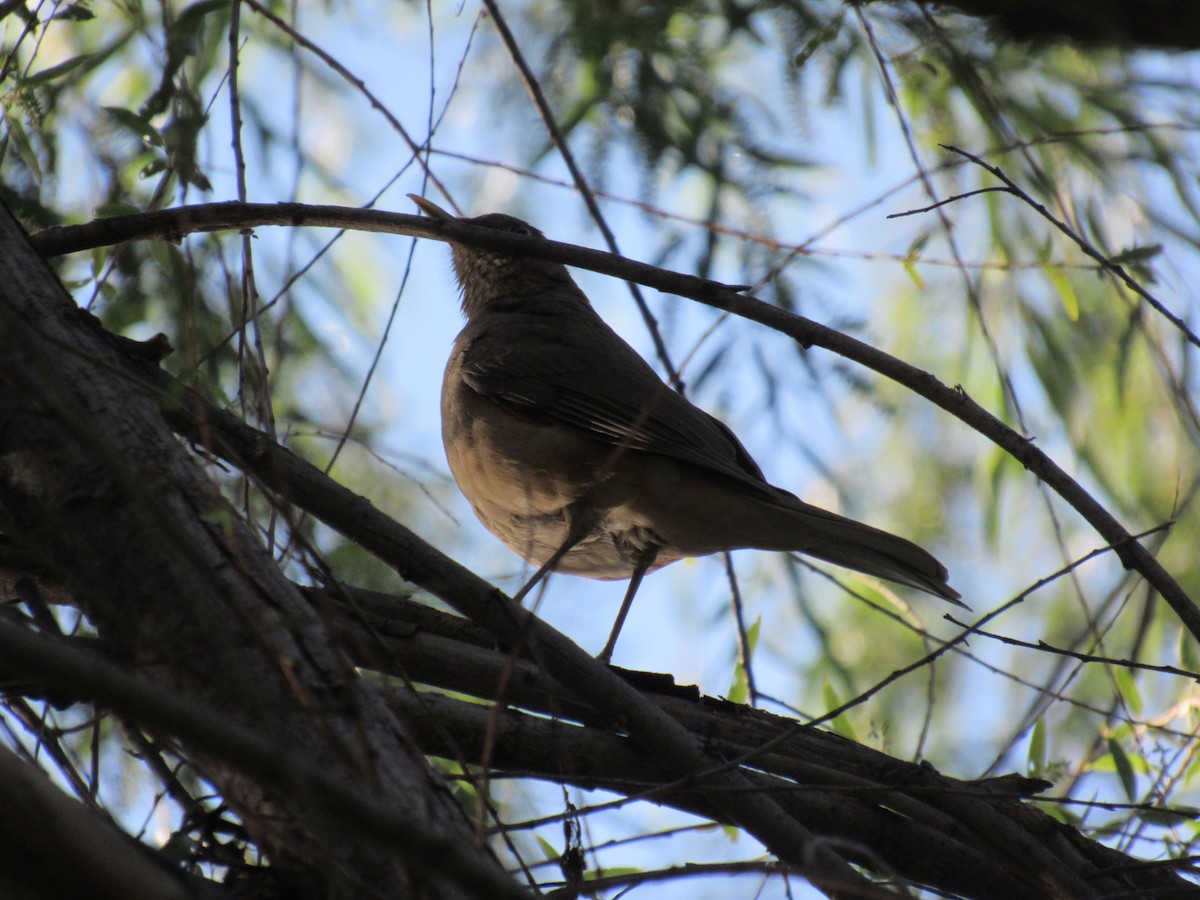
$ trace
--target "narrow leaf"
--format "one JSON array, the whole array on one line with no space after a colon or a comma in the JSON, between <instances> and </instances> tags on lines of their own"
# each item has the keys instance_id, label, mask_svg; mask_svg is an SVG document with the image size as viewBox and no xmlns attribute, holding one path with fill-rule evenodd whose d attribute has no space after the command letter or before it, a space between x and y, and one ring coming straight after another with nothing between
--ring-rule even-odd
<instances>
[{"instance_id":1,"label":"narrow leaf","mask_svg":"<svg viewBox=\"0 0 1200 900\"><path fill-rule=\"evenodd\" d=\"M1027 774L1034 776L1040 776L1045 771L1046 761L1046 729L1044 717L1040 715L1035 721L1031 736L1027 759Z\"/></svg>"},{"instance_id":2,"label":"narrow leaf","mask_svg":"<svg viewBox=\"0 0 1200 900\"><path fill-rule=\"evenodd\" d=\"M1109 738L1107 743L1109 752L1117 771L1127 798L1129 802L1137 802L1137 788L1136 775L1130 760L1124 750L1115 739Z\"/></svg>"}]
</instances>

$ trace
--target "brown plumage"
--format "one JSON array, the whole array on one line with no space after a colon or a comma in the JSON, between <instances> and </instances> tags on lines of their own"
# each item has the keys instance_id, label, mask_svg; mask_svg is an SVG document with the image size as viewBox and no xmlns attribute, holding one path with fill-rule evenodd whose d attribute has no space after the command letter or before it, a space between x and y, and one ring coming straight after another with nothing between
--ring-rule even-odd
<instances>
[{"instance_id":1,"label":"brown plumage","mask_svg":"<svg viewBox=\"0 0 1200 900\"><path fill-rule=\"evenodd\" d=\"M562 264L451 244L467 324L457 338L445 372L442 397L443 439L452 474L486 527L533 565L600 579L632 578L631 592L642 575L682 558L744 548L797 552L922 590L962 606L942 564L910 541L815 507L768 483L748 452L726 426L665 385L647 363L597 315ZM542 236L533 226L504 214L487 214L461 222L511 233ZM431 218L454 218L429 201L409 195Z\"/></svg>"}]
</instances>

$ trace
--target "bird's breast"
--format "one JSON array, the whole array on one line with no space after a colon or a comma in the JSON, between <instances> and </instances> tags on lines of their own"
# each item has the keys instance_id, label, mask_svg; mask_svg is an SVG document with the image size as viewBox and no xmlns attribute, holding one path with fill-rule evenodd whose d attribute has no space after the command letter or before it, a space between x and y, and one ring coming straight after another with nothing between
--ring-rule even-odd
<instances>
[{"instance_id":1,"label":"bird's breast","mask_svg":"<svg viewBox=\"0 0 1200 900\"><path fill-rule=\"evenodd\" d=\"M614 465L614 448L568 426L538 424L517 416L502 405L476 392L459 377L453 360L447 370L442 399L443 438L447 461L456 482L483 524L514 551L536 566L548 559L566 540L569 508L586 495L601 513L595 529L566 555L558 570L600 579L627 578L647 545L661 543L651 524L629 508L624 495L621 463ZM680 557L669 553L663 554L655 569Z\"/></svg>"},{"instance_id":2,"label":"bird's breast","mask_svg":"<svg viewBox=\"0 0 1200 900\"><path fill-rule=\"evenodd\" d=\"M443 440L449 466L462 492L476 505L522 515L538 515L558 511L574 502L594 481L595 468L586 461L597 454L592 442L568 429L531 423L507 411L500 404L479 395L461 382L447 384L443 396Z\"/></svg>"}]
</instances>

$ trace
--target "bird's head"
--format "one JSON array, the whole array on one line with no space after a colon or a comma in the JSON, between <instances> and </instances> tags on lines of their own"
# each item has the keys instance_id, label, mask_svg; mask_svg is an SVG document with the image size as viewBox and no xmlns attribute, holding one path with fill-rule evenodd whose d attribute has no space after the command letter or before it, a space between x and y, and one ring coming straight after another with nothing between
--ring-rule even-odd
<instances>
[{"instance_id":1,"label":"bird's head","mask_svg":"<svg viewBox=\"0 0 1200 900\"><path fill-rule=\"evenodd\" d=\"M564 266L559 263L516 255L510 252L451 242L455 275L462 292L462 308L468 319L486 309L490 311L513 305L524 311L531 311L546 298L559 305L563 302L562 289L569 285L568 294L577 294L582 297ZM516 217L498 213L491 213L475 217L456 217L425 198L410 194L410 198L429 218L456 221L466 225L524 237L544 238L543 232Z\"/></svg>"}]
</instances>

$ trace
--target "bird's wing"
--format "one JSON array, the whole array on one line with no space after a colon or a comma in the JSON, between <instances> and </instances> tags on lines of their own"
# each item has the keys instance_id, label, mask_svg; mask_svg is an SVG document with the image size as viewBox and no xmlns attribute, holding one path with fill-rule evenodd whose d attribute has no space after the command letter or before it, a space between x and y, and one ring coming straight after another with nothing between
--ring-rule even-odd
<instances>
[{"instance_id":1,"label":"bird's wing","mask_svg":"<svg viewBox=\"0 0 1200 900\"><path fill-rule=\"evenodd\" d=\"M571 328L571 321L542 317L498 327L467 327L461 369L464 380L474 390L529 421L573 427L607 444L673 457L738 480L771 496L779 491L768 484L758 466L729 428L666 386L634 350L595 315L589 328ZM512 333L523 336L516 341L503 339Z\"/></svg>"},{"instance_id":2,"label":"bird's wing","mask_svg":"<svg viewBox=\"0 0 1200 900\"><path fill-rule=\"evenodd\" d=\"M469 325L460 338L460 372L468 387L529 422L573 428L611 446L665 455L732 479L771 505L784 508L789 516L772 541L744 545L775 549L793 549L846 567L910 585L959 604L957 592L946 583L946 569L933 556L909 541L808 504L767 482L748 452L726 426L667 387L631 348L596 317L599 327L574 328L551 317L530 317L529 321L507 325ZM505 342L505 334L521 336Z\"/></svg>"}]
</instances>

